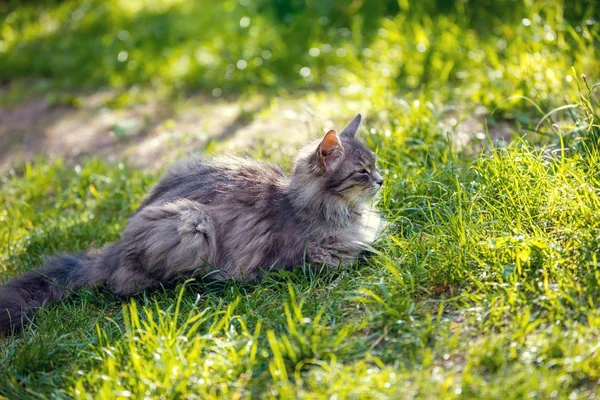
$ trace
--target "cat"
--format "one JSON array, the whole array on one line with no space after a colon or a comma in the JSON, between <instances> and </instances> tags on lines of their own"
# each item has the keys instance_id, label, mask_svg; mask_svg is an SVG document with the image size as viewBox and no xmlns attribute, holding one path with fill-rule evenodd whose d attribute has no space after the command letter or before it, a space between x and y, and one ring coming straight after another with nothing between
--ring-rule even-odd
<instances>
[{"instance_id":1,"label":"cat","mask_svg":"<svg viewBox=\"0 0 600 400\"><path fill-rule=\"evenodd\" d=\"M383 227L383 221L370 205L384 182L377 168L375 154L354 137L362 120L360 114L339 134L332 129L320 140L309 145L299 152L292 175L288 176L278 166L245 158L225 157L209 160L190 158L178 163L162 178L129 219L120 240L107 246L80 254L59 255L49 259L43 267L12 279L0 289L0 330L8 331L21 329L35 312L44 305L58 302L73 289L106 284L111 291L122 296L131 296L147 288L171 281L176 277L197 275L212 279L233 279L244 282L259 282L266 271L273 268L290 269L306 264L333 268L352 263L374 242Z\"/></svg>"}]
</instances>

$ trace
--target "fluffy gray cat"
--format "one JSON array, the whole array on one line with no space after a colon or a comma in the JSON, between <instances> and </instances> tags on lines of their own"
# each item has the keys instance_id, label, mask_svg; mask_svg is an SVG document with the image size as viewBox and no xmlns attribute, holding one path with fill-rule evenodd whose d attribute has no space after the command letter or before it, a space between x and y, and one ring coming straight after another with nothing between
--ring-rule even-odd
<instances>
[{"instance_id":1,"label":"fluffy gray cat","mask_svg":"<svg viewBox=\"0 0 600 400\"><path fill-rule=\"evenodd\" d=\"M377 170L375 154L354 138L361 119L360 114L339 134L331 129L322 140L306 147L298 156L292 176L288 176L277 166L243 158L221 158L210 161L194 158L179 163L166 174L130 218L120 240L103 248L78 255L61 255L49 259L44 267L15 278L0 289L0 330L20 329L37 309L45 304L57 302L73 289L105 283L117 295L130 296L146 288L170 281L175 277L196 274L218 280L234 278L239 281L252 282L260 280L266 270L274 268L289 269L308 263L334 268L354 262L358 255L369 248L382 228L381 220L369 204L382 185L383 179Z\"/></svg>"}]
</instances>

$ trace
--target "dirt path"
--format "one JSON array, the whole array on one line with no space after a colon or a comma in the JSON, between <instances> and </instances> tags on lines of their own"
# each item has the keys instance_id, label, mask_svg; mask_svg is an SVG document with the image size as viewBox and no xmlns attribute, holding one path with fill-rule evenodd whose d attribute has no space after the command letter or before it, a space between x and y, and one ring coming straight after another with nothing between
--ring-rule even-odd
<instances>
[{"instance_id":1,"label":"dirt path","mask_svg":"<svg viewBox=\"0 0 600 400\"><path fill-rule=\"evenodd\" d=\"M112 160L124 160L136 166L154 168L174 157L204 148L211 141L234 151L245 151L266 140L274 142L285 132L285 147L294 148L308 137L318 134L317 120L306 111L302 109L302 105L279 99L269 103L259 97L231 102L198 95L174 105L162 102L150 101L117 109L106 106L111 93L100 93L78 98L79 106L52 105L43 98L31 99L16 106L0 109L0 173L5 173L13 166L33 159L42 153L52 157L60 156L72 162L89 155L107 157Z\"/></svg>"},{"instance_id":2,"label":"dirt path","mask_svg":"<svg viewBox=\"0 0 600 400\"><path fill-rule=\"evenodd\" d=\"M29 161L42 154L51 157L59 157L75 162L86 156L100 156L115 161L124 161L136 167L155 169L180 156L212 147L216 151L245 152L263 148L284 156L292 153L307 139L319 135L324 128L342 123L340 116L350 115L362 109L361 104L342 104L340 100L311 96L293 100L280 97L268 98L257 96L228 101L198 94L174 103L153 101L153 96L147 96L150 100L117 107L109 106L116 95L110 92L100 92L95 94L77 97L77 106L55 105L43 98L30 99L16 106L0 108L0 174L4 174L14 166ZM477 115L458 123L451 114L444 122L445 129L451 132L457 145L464 146L483 131L483 116ZM492 132L497 140L508 140L512 129L504 125Z\"/></svg>"}]
</instances>

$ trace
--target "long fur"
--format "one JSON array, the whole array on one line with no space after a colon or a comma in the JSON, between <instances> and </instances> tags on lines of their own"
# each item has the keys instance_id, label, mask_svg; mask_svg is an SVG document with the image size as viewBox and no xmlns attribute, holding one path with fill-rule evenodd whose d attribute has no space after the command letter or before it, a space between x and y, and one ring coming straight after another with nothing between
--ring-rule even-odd
<instances>
[{"instance_id":1,"label":"long fur","mask_svg":"<svg viewBox=\"0 0 600 400\"><path fill-rule=\"evenodd\" d=\"M233 279L250 282L259 281L267 269L274 268L290 269L308 262L334 268L351 262L375 240L382 227L381 220L369 204L383 181L376 169L374 154L353 138L361 118L357 117L338 138L330 132L327 141L311 144L299 154L292 177L287 176L278 166L238 157L218 158L210 161L197 158L187 159L174 166L156 186L130 218L120 240L101 249L80 255L65 255L52 258L40 269L15 278L0 289L0 330L18 329L42 306L59 301L73 289L105 283L116 294L128 296L181 275L188 276L195 274L213 279Z\"/></svg>"},{"instance_id":2,"label":"long fur","mask_svg":"<svg viewBox=\"0 0 600 400\"><path fill-rule=\"evenodd\" d=\"M0 330L19 330L39 308L48 303L54 303L60 301L69 291L88 285L92 286L102 281L102 278L90 270L94 264L95 256L79 255L60 255L49 259L44 267L24 274L12 280L1 288L0 295Z\"/></svg>"}]
</instances>

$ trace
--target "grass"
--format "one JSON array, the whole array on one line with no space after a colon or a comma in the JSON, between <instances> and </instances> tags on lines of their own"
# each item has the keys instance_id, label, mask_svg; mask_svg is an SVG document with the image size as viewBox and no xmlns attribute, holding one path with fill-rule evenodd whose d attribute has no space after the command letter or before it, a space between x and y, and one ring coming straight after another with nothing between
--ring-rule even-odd
<instances>
[{"instance_id":1,"label":"grass","mask_svg":"<svg viewBox=\"0 0 600 400\"><path fill-rule=\"evenodd\" d=\"M270 91L326 90L351 99L366 95L377 106L401 93L426 92L429 101L442 102L471 101L493 110L499 107L506 113L513 111L516 96L528 96L546 109L564 102L564 91L574 79L571 66L582 72L600 70L597 44L599 33L595 21L599 16L593 2L580 1L566 8L563 1L536 2L504 0L472 7L427 1L411 4L387 0L367 5L360 2L337 1L319 2L286 0L273 3L259 0L186 2L178 0L131 2L88 0L84 1L52 1L0 8L0 53L4 61L0 65L0 78L9 78L13 89L4 95L5 101L31 90L46 93L50 90L108 87L124 89L137 85L151 85L155 92L172 95L200 88L217 97L241 92ZM67 96L67 104L77 104L77 100Z\"/></svg>"},{"instance_id":2,"label":"grass","mask_svg":"<svg viewBox=\"0 0 600 400\"><path fill-rule=\"evenodd\" d=\"M305 93L328 91L345 100L369 104L369 118L361 136L378 153L386 181L378 207L391 223L372 257L344 270L315 272L307 269L272 273L259 285L185 281L175 287L146 292L126 301L104 290L83 290L58 305L44 309L21 336L0 338L0 394L10 398L489 398L594 398L600 385L600 266L600 108L594 84L598 79L598 16L593 3L496 2L479 7L428 3L389 2L352 9L353 2L215 2L205 7L191 2L157 1L134 3L89 0L23 4L2 11L0 76L11 81L3 99L20 102L22 89L32 84L45 94L58 90L76 97L83 94L72 87L113 88L121 100L135 85L157 89L157 95L200 89L220 96L245 91ZM90 159L76 165L41 158L0 178L0 262L5 278L35 267L50 253L79 250L116 240L128 216L159 176L100 159ZM482 104L490 111L489 122L508 118L522 136L506 146L495 146L492 136L459 148L453 140L458 128L447 125L448 109L459 110L460 119ZM251 61L271 48L262 66ZM126 50L128 59L119 63L117 55ZM236 66L240 59L250 60L242 70ZM188 69L179 64L189 55ZM245 31L257 25L254 37ZM39 62L28 63L34 53Z\"/></svg>"}]
</instances>

